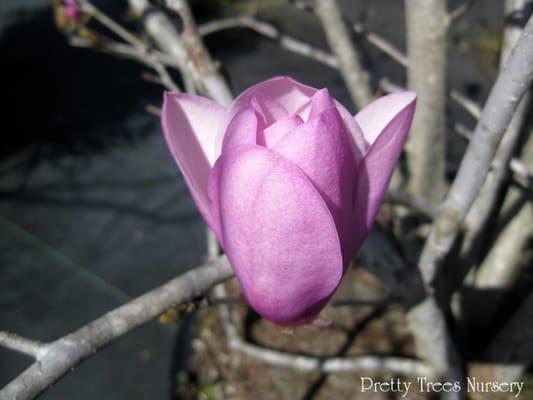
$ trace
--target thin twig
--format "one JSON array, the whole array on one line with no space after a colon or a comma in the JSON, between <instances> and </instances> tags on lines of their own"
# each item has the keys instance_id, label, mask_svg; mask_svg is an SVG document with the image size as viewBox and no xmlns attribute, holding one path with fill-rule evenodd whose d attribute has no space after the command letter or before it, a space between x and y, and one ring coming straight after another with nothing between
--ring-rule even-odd
<instances>
[{"instance_id":1,"label":"thin twig","mask_svg":"<svg viewBox=\"0 0 533 400\"><path fill-rule=\"evenodd\" d=\"M425 216L430 219L434 218L438 215L439 207L421 197L408 192L396 190L389 190L386 195L385 200L387 202L398 205L402 205Z\"/></svg>"},{"instance_id":2,"label":"thin twig","mask_svg":"<svg viewBox=\"0 0 533 400\"><path fill-rule=\"evenodd\" d=\"M309 58L334 68L338 68L339 64L337 58L333 55L320 49L313 47L307 43L281 32L273 25L248 15L241 15L243 16L230 17L212 21L200 25L198 29L199 33L204 36L227 29L238 28L248 28L265 37L278 42L281 47L285 49Z\"/></svg>"},{"instance_id":3,"label":"thin twig","mask_svg":"<svg viewBox=\"0 0 533 400\"><path fill-rule=\"evenodd\" d=\"M523 124L526 118L530 100L529 93L526 93L518 105L493 158L490 169L478 195L465 218L464 227L465 233L462 241L461 258L475 263L481 249L480 243L486 238L483 234L496 206L497 199L503 185L507 179L510 161L519 143ZM500 58L500 65L504 66L511 51L520 37L521 31L513 25L504 29L504 37L502 50ZM512 6L506 10L506 14L514 14L521 11L519 1L508 1L507 4Z\"/></svg>"},{"instance_id":4,"label":"thin twig","mask_svg":"<svg viewBox=\"0 0 533 400\"><path fill-rule=\"evenodd\" d=\"M46 344L41 342L28 339L10 332L0 331L0 346L25 354L37 359L42 355L46 348Z\"/></svg>"},{"instance_id":5,"label":"thin twig","mask_svg":"<svg viewBox=\"0 0 533 400\"><path fill-rule=\"evenodd\" d=\"M181 37L189 59L192 63L191 67L203 86L207 95L219 103L226 106L234 99L228 84L214 63L202 40L190 8L186 0L167 0L163 2L167 8L177 14L181 19L183 26Z\"/></svg>"},{"instance_id":6,"label":"thin twig","mask_svg":"<svg viewBox=\"0 0 533 400\"><path fill-rule=\"evenodd\" d=\"M153 68L160 76L163 83L169 90L178 91L180 90L164 66L160 61L149 49L148 45L143 41L109 17L87 0L82 0L79 5L84 13L94 18L105 27L116 34L126 42L130 44L136 51L136 58L142 61ZM107 49L118 50L117 46L111 46L111 41L104 38L104 43L107 42ZM124 46L120 50L125 51ZM134 54L130 50L130 55Z\"/></svg>"},{"instance_id":7,"label":"thin twig","mask_svg":"<svg viewBox=\"0 0 533 400\"><path fill-rule=\"evenodd\" d=\"M458 6L447 14L446 23L449 25L453 23L467 14L475 4L478 0L465 0L462 4Z\"/></svg>"},{"instance_id":8,"label":"thin twig","mask_svg":"<svg viewBox=\"0 0 533 400\"><path fill-rule=\"evenodd\" d=\"M143 41L123 27L100 10L87 0L80 0L79 5L82 11L89 16L93 17L100 23L111 31L116 34L126 42L132 45L137 48L148 50L148 45Z\"/></svg>"},{"instance_id":9,"label":"thin twig","mask_svg":"<svg viewBox=\"0 0 533 400\"><path fill-rule=\"evenodd\" d=\"M482 107L477 103L469 99L457 90L450 90L450 98L458 104L465 110L473 117L477 120L481 117Z\"/></svg>"},{"instance_id":10,"label":"thin twig","mask_svg":"<svg viewBox=\"0 0 533 400\"><path fill-rule=\"evenodd\" d=\"M509 167L513 173L516 180L523 186L527 188L531 188L533 184L533 174L530 169L523 161L518 158L513 158L510 160ZM455 132L466 140L471 141L474 132L463 124L458 122L453 122L452 127Z\"/></svg>"},{"instance_id":11,"label":"thin twig","mask_svg":"<svg viewBox=\"0 0 533 400\"><path fill-rule=\"evenodd\" d=\"M145 109L148 113L158 117L161 115L161 108L152 104L147 104L145 108Z\"/></svg>"},{"instance_id":12,"label":"thin twig","mask_svg":"<svg viewBox=\"0 0 533 400\"><path fill-rule=\"evenodd\" d=\"M362 23L355 22L352 25L355 32L360 35L364 37L368 42L404 67L408 67L408 59L404 53L390 42L385 39L376 33L367 31L364 27Z\"/></svg>"}]
</instances>

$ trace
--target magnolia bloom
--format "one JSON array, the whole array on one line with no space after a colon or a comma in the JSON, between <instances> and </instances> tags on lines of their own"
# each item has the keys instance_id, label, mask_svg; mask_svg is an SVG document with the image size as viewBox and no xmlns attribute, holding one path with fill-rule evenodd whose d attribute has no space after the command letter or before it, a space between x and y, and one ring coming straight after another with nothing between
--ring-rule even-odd
<instances>
[{"instance_id":1,"label":"magnolia bloom","mask_svg":"<svg viewBox=\"0 0 533 400\"><path fill-rule=\"evenodd\" d=\"M215 233L233 268L249 304L263 317L280 325L294 325L308 322L318 314L337 288L349 263L369 232L383 199L409 130L415 109L416 95L411 92L398 93L380 98L363 109L354 117L324 89L318 90L285 77L277 77L251 87L240 95L227 109L203 97L177 93L166 93L162 113L163 128L168 145L206 222Z\"/></svg>"}]
</instances>

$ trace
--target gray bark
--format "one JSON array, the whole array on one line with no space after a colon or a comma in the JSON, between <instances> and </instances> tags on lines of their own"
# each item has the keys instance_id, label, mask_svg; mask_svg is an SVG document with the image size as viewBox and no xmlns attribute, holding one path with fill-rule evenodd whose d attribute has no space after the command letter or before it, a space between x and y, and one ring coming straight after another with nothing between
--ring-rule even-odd
<instances>
[{"instance_id":1,"label":"gray bark","mask_svg":"<svg viewBox=\"0 0 533 400\"><path fill-rule=\"evenodd\" d=\"M357 108L361 108L369 103L373 97L368 76L362 67L361 58L357 50L351 40L349 32L345 24L338 4L336 0L314 0L314 9L316 14L320 20L326 36L329 45L339 62L339 68L353 102Z\"/></svg>"},{"instance_id":2,"label":"gray bark","mask_svg":"<svg viewBox=\"0 0 533 400\"><path fill-rule=\"evenodd\" d=\"M528 241L533 235L533 206L530 201L525 200L525 204L522 205L512 220L507 223L501 232L481 265L476 272L474 282L475 286L479 288L496 288L503 289L507 288L512 284L519 273L519 269L522 264L523 251ZM510 187L504 201L502 211L506 212L516 204L520 203L526 194L520 188L514 187ZM532 130L523 152L523 158L526 164L529 168L533 168L533 130Z\"/></svg>"},{"instance_id":3,"label":"gray bark","mask_svg":"<svg viewBox=\"0 0 533 400\"><path fill-rule=\"evenodd\" d=\"M519 140L524 120L529 106L530 98L529 93L526 93L521 100L507 129L499 145L491 165L491 168L477 198L470 208L465 220L465 234L462 245L461 253L464 258L474 261L479 251L479 243L484 237L483 232L494 210L494 206L501 188L509 174L509 165ZM530 6L533 1L517 0L506 0L506 17L513 20L504 30L503 45L499 65L504 66L510 53L521 35L522 28L514 22L514 16L522 12Z\"/></svg>"},{"instance_id":4,"label":"gray bark","mask_svg":"<svg viewBox=\"0 0 533 400\"><path fill-rule=\"evenodd\" d=\"M445 191L445 171L446 123L445 119L447 48L446 40L447 32L447 21L446 2L441 0L406 0L407 53L409 61L407 66L408 78L408 88L418 94L417 107L411 131L406 147L410 177L409 184L412 192L432 202L437 203L441 201Z\"/></svg>"}]
</instances>

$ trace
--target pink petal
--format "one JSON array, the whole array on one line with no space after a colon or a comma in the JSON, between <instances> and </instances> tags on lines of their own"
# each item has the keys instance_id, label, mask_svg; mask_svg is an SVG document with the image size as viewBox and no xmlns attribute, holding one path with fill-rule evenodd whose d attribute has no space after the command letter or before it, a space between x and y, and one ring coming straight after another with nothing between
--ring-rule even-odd
<instances>
[{"instance_id":1,"label":"pink petal","mask_svg":"<svg viewBox=\"0 0 533 400\"><path fill-rule=\"evenodd\" d=\"M301 168L323 197L335 221L341 241L345 263L350 262L353 226L352 207L357 174L356 164L350 148L349 138L342 120L332 100L328 101L321 99L321 105L313 106L311 114L313 116L313 110L320 110L320 114L293 130L285 136L274 146L273 150ZM320 106L328 104L334 108L326 108Z\"/></svg>"},{"instance_id":2,"label":"pink petal","mask_svg":"<svg viewBox=\"0 0 533 400\"><path fill-rule=\"evenodd\" d=\"M214 230L218 230L212 217L210 203L207 195L208 181L214 161L214 138L218 125L224 121L226 110L210 100L200 97L191 95L168 92L165 95L163 107L161 114L163 129L168 146L185 179L194 200L202 215L210 227Z\"/></svg>"},{"instance_id":3,"label":"pink petal","mask_svg":"<svg viewBox=\"0 0 533 400\"><path fill-rule=\"evenodd\" d=\"M288 117L289 115L283 106L276 100L266 95L258 94L252 98L250 104L257 113L262 116L262 118L266 126L269 126L278 120L284 119Z\"/></svg>"},{"instance_id":4,"label":"pink petal","mask_svg":"<svg viewBox=\"0 0 533 400\"><path fill-rule=\"evenodd\" d=\"M228 126L223 139L222 151L225 151L229 148L237 145L246 144L256 144L259 128L263 129L263 123L259 120L257 115L253 108L246 108L237 113Z\"/></svg>"},{"instance_id":5,"label":"pink petal","mask_svg":"<svg viewBox=\"0 0 533 400\"><path fill-rule=\"evenodd\" d=\"M369 146L372 145L383 130L405 107L413 103L413 105L417 95L413 92L406 91L391 94L377 99L362 109L355 115L355 119L363 131L364 137Z\"/></svg>"},{"instance_id":6,"label":"pink petal","mask_svg":"<svg viewBox=\"0 0 533 400\"><path fill-rule=\"evenodd\" d=\"M267 97L276 101L291 115L295 113L299 109L311 98L316 91L316 89L300 83L289 77L280 76L272 78L252 86L240 94L233 103L230 109L230 114L234 114L240 109L247 106L251 102L252 98L258 95Z\"/></svg>"},{"instance_id":7,"label":"pink petal","mask_svg":"<svg viewBox=\"0 0 533 400\"><path fill-rule=\"evenodd\" d=\"M371 110L377 122L373 122L369 120L370 111L363 114L367 129L366 133L372 137L376 133L371 130L382 125L381 121L388 120L388 122L376 136L371 146L358 168L358 184L354 207L356 234L355 246L359 247L372 225L383 200L395 167L399 159L411 125L416 105L416 95L411 93L386 96L380 104L384 107L383 114L379 114L376 104L382 99L373 102L369 107L375 108ZM396 114L392 115L393 106Z\"/></svg>"},{"instance_id":8,"label":"pink petal","mask_svg":"<svg viewBox=\"0 0 533 400\"><path fill-rule=\"evenodd\" d=\"M307 322L315 316L332 294L341 279L343 271L342 257L335 224L323 199L302 171L290 162L265 147L250 145L232 147L219 158L214 169L219 170L217 179L222 231L227 255L243 288L244 293L253 308L266 318L278 324L289 325Z\"/></svg>"},{"instance_id":9,"label":"pink petal","mask_svg":"<svg viewBox=\"0 0 533 400\"><path fill-rule=\"evenodd\" d=\"M300 83L289 77L280 76L272 78L252 86L240 94L234 101L230 107L225 122L218 131L215 149L216 156L220 155L223 139L227 126L234 116L240 111L251 106L255 106L256 111L263 116L266 126L292 115L308 101L316 91L316 89Z\"/></svg>"},{"instance_id":10,"label":"pink petal","mask_svg":"<svg viewBox=\"0 0 533 400\"><path fill-rule=\"evenodd\" d=\"M361 129L351 114L346 109L343 105L331 97L327 89L323 89L316 91L311 100L300 109L298 113L305 120L311 119L324 110L332 107L336 107L350 135L350 142L354 156L357 161L361 160L367 149L367 145Z\"/></svg>"},{"instance_id":11,"label":"pink petal","mask_svg":"<svg viewBox=\"0 0 533 400\"><path fill-rule=\"evenodd\" d=\"M297 114L292 116L278 121L271 125L263 131L259 131L257 143L261 145L266 147L271 148L284 136L295 128L303 123L302 118Z\"/></svg>"},{"instance_id":12,"label":"pink petal","mask_svg":"<svg viewBox=\"0 0 533 400\"><path fill-rule=\"evenodd\" d=\"M309 115L307 119L310 120L318 116L323 112L329 109L335 109L336 105L334 99L330 95L328 89L323 88L317 91L313 96L311 100L310 107Z\"/></svg>"}]
</instances>

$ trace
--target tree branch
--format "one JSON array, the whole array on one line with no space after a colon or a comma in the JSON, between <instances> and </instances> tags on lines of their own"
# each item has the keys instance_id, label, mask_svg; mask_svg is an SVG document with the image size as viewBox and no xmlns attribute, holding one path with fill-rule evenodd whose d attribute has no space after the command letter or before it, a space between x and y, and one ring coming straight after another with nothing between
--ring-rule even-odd
<instances>
[{"instance_id":1,"label":"tree branch","mask_svg":"<svg viewBox=\"0 0 533 400\"><path fill-rule=\"evenodd\" d=\"M519 273L519 267L522 265L523 253L527 243L531 238L533 234L532 230L533 222L533 207L526 199L524 204L520 207L514 218L505 225L475 274L474 285L479 288L493 288L504 289L510 287L515 280ZM506 196L502 207L502 211L507 211L523 201L525 194L518 188L514 187L510 187ZM529 136L523 151L523 157L525 162L529 164L529 167L533 167L533 129L530 129Z\"/></svg>"},{"instance_id":2,"label":"tree branch","mask_svg":"<svg viewBox=\"0 0 533 400\"><path fill-rule=\"evenodd\" d=\"M329 45L339 62L339 69L348 89L353 102L357 108L361 108L369 103L373 99L372 91L368 77L362 66L361 57L350 39L349 33L346 27L340 10L336 0L314 0L314 9L316 14L320 20Z\"/></svg>"},{"instance_id":3,"label":"tree branch","mask_svg":"<svg viewBox=\"0 0 533 400\"><path fill-rule=\"evenodd\" d=\"M447 17L446 20L447 25L449 25L466 15L471 9L475 4L478 0L464 0L464 2L451 11L450 12Z\"/></svg>"},{"instance_id":4,"label":"tree branch","mask_svg":"<svg viewBox=\"0 0 533 400\"><path fill-rule=\"evenodd\" d=\"M406 207L413 211L417 212L423 215L429 219L433 219L437 216L439 211L439 207L427 201L421 197L415 195L409 192L397 190L389 190L386 195L385 201L392 204L401 205Z\"/></svg>"},{"instance_id":5,"label":"tree branch","mask_svg":"<svg viewBox=\"0 0 533 400\"><path fill-rule=\"evenodd\" d=\"M232 270L226 258L220 257L190 271L104 315L87 325L46 345L43 352L38 354L37 361L0 391L0 400L19 400L32 399L44 391L83 360L89 357L102 347L155 318L166 310L201 295L214 285L227 279L233 275Z\"/></svg>"},{"instance_id":6,"label":"tree branch","mask_svg":"<svg viewBox=\"0 0 533 400\"><path fill-rule=\"evenodd\" d=\"M522 35L510 56L506 65L498 77L492 89L456 177L433 226L425 245L419 262L419 266L426 284L431 285L434 279L440 264L448 253L456 238L465 217L476 197L488 173L493 156L500 141L516 109L521 98L528 89L533 77L533 17L530 17Z\"/></svg>"},{"instance_id":7,"label":"tree branch","mask_svg":"<svg viewBox=\"0 0 533 400\"><path fill-rule=\"evenodd\" d=\"M417 108L406 147L410 180L409 178L410 191L434 203L440 203L445 191L446 119L445 121L447 47L446 2L441 0L405 0L406 11L407 45L409 63L407 67L408 79L408 88L417 93Z\"/></svg>"},{"instance_id":8,"label":"tree branch","mask_svg":"<svg viewBox=\"0 0 533 400\"><path fill-rule=\"evenodd\" d=\"M527 92L522 98L499 144L491 164L490 169L478 195L465 218L465 234L462 242L461 255L463 259L475 261L479 252L479 243L485 238L482 234L493 212L500 190L508 175L510 161L519 142L523 124L529 106L530 96ZM512 25L511 29L505 29L500 64L503 68L512 49L520 37L521 30ZM521 10L516 6L524 6L521 1L507 1L506 15L513 15Z\"/></svg>"},{"instance_id":9,"label":"tree branch","mask_svg":"<svg viewBox=\"0 0 533 400\"><path fill-rule=\"evenodd\" d=\"M149 49L147 44L102 12L100 10L87 0L82 0L80 3L81 10L89 16L95 18L98 22L128 43L135 49L137 58L141 60L154 69L159 75L165 86L170 90L179 91L178 87L171 77L165 67L160 61ZM116 45L114 48L117 49Z\"/></svg>"},{"instance_id":10,"label":"tree branch","mask_svg":"<svg viewBox=\"0 0 533 400\"><path fill-rule=\"evenodd\" d=\"M221 30L235 28L248 28L259 34L277 42L283 48L295 53L312 59L316 61L336 69L340 66L336 56L317 48L315 48L306 43L279 31L274 25L258 20L252 16L242 15L243 16L230 17L212 21L200 25L198 30L201 35L207 35L212 34Z\"/></svg>"},{"instance_id":11,"label":"tree branch","mask_svg":"<svg viewBox=\"0 0 533 400\"><path fill-rule=\"evenodd\" d=\"M391 43L382 37L377 34L373 32L369 32L364 28L363 24L357 22L352 25L355 32L360 35L364 37L368 42L391 58L404 67L408 67L408 59L404 52L399 49Z\"/></svg>"},{"instance_id":12,"label":"tree branch","mask_svg":"<svg viewBox=\"0 0 533 400\"><path fill-rule=\"evenodd\" d=\"M210 55L203 42L190 8L186 0L165 0L164 3L168 9L174 11L181 19L183 24L183 28L181 36L188 58L191 62L191 67L200 81L206 94L222 105L227 106L232 102L233 96L227 83L213 62ZM171 41L176 41L176 38L168 36L164 40ZM138 0L129 0L133 2Z\"/></svg>"},{"instance_id":13,"label":"tree branch","mask_svg":"<svg viewBox=\"0 0 533 400\"><path fill-rule=\"evenodd\" d=\"M21 336L8 332L0 331L0 346L28 355L34 358L38 359L46 349L46 345L43 343L25 338Z\"/></svg>"}]
</instances>

